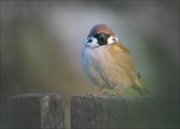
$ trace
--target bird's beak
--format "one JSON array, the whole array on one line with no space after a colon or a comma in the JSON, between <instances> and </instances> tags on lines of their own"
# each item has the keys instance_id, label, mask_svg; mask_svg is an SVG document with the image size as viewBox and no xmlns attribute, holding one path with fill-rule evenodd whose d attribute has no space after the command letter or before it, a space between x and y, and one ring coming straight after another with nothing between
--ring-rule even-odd
<instances>
[{"instance_id":1,"label":"bird's beak","mask_svg":"<svg viewBox=\"0 0 180 129\"><path fill-rule=\"evenodd\" d=\"M98 37L97 36L98 41L106 41L108 37L107 36L105 33L100 33Z\"/></svg>"},{"instance_id":2,"label":"bird's beak","mask_svg":"<svg viewBox=\"0 0 180 129\"><path fill-rule=\"evenodd\" d=\"M104 33L100 33L97 38L99 46L100 45L101 46L102 45L106 45L107 43L108 36Z\"/></svg>"}]
</instances>

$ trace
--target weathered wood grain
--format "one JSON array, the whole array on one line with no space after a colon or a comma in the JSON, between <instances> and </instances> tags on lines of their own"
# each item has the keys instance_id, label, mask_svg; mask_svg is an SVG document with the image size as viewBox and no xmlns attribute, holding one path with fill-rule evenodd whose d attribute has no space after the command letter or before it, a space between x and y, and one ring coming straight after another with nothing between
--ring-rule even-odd
<instances>
[{"instance_id":1,"label":"weathered wood grain","mask_svg":"<svg viewBox=\"0 0 180 129\"><path fill-rule=\"evenodd\" d=\"M64 129L64 102L63 98L61 94L54 93L44 94L38 93L34 93L32 94L22 94L11 98L9 102L10 121L10 124L11 128L31 129Z\"/></svg>"},{"instance_id":2,"label":"weathered wood grain","mask_svg":"<svg viewBox=\"0 0 180 129\"><path fill-rule=\"evenodd\" d=\"M81 94L77 94L72 96L71 109L71 125L72 129L127 129L131 128L135 129L146 128L150 129L153 128L165 128L169 127L173 128L178 126L177 118L173 116L176 116L170 112L173 109L168 107L170 107L168 103L172 102L172 100L170 99L159 97L152 96L134 97L106 96L92 96Z\"/></svg>"}]
</instances>

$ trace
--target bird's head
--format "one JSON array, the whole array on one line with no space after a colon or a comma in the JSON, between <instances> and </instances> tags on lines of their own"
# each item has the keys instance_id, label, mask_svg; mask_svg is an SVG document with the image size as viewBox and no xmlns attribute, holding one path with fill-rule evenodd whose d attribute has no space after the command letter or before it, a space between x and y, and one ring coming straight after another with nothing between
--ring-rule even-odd
<instances>
[{"instance_id":1,"label":"bird's head","mask_svg":"<svg viewBox=\"0 0 180 129\"><path fill-rule=\"evenodd\" d=\"M106 45L110 45L114 43L118 43L119 42L117 37L113 32L110 27L105 24L100 24L96 25L91 29L86 41L85 44L86 47L94 48L98 48L98 47Z\"/></svg>"}]
</instances>

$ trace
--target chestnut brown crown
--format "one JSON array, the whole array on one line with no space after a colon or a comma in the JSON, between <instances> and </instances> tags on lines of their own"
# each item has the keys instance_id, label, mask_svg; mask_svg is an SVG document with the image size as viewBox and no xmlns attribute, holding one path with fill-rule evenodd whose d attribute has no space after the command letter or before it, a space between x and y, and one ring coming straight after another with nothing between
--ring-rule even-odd
<instances>
[{"instance_id":1,"label":"chestnut brown crown","mask_svg":"<svg viewBox=\"0 0 180 129\"><path fill-rule=\"evenodd\" d=\"M104 24L98 24L96 25L91 29L89 34L88 37L94 36L93 37L97 34L104 33L107 35L111 35L114 36L115 35L112 30L108 25Z\"/></svg>"}]
</instances>

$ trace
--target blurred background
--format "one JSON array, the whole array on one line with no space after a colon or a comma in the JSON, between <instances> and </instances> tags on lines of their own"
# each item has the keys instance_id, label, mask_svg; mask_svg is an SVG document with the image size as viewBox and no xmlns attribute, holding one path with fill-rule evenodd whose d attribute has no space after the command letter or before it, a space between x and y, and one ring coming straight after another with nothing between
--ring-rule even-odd
<instances>
[{"instance_id":1,"label":"blurred background","mask_svg":"<svg viewBox=\"0 0 180 129\"><path fill-rule=\"evenodd\" d=\"M71 95L75 93L94 93L97 89L88 79L83 72L81 61L81 55L84 42L90 30L95 24L104 23L109 25L114 31L125 46L129 48L134 57L139 70L147 88L153 93L173 97L175 101L169 107L173 107L172 120L175 122L170 124L176 128L179 124L179 95L179 68L180 18L180 2L175 0L163 1L119 1L115 0L107 1L86 1L81 0L75 1L49 1L0 1L1 17L0 16L1 45L1 85L0 89L1 111L1 128L5 127L6 123L6 104L9 97L22 93L34 93L39 92L43 93L56 92L61 93L65 96L66 122L66 127L70 128L70 103ZM132 89L126 95L138 95Z\"/></svg>"}]
</instances>

